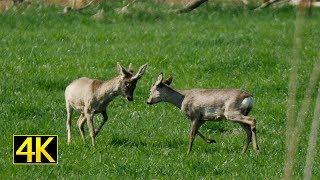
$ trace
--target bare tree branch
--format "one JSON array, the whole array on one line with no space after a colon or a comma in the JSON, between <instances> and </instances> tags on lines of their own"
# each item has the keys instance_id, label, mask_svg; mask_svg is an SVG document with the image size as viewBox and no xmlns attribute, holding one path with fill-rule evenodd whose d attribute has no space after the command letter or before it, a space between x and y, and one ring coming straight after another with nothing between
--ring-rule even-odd
<instances>
[{"instance_id":1,"label":"bare tree branch","mask_svg":"<svg viewBox=\"0 0 320 180\"><path fill-rule=\"evenodd\" d=\"M76 8L76 0L73 0L73 4L72 7L68 6L65 7L63 11L63 13L67 13L73 10L74 11L80 11L87 8L92 5L92 3L96 0L91 0L90 2L85 5L78 8Z\"/></svg>"},{"instance_id":2,"label":"bare tree branch","mask_svg":"<svg viewBox=\"0 0 320 180\"><path fill-rule=\"evenodd\" d=\"M189 3L184 7L175 11L177 13L187 13L197 8L202 4L208 1L209 0L195 0L193 1L192 1Z\"/></svg>"},{"instance_id":3,"label":"bare tree branch","mask_svg":"<svg viewBox=\"0 0 320 180\"><path fill-rule=\"evenodd\" d=\"M281 0L271 0L263 2L260 6L254 9L256 12L256 10L260 10L266 7L268 7L268 6L277 2Z\"/></svg>"},{"instance_id":4,"label":"bare tree branch","mask_svg":"<svg viewBox=\"0 0 320 180\"><path fill-rule=\"evenodd\" d=\"M240 0L242 3L246 5L249 4L248 0Z\"/></svg>"},{"instance_id":5,"label":"bare tree branch","mask_svg":"<svg viewBox=\"0 0 320 180\"><path fill-rule=\"evenodd\" d=\"M134 4L134 2L135 4L137 0L133 0L130 2L125 6L121 8L115 10L120 14L126 14L129 12L128 8Z\"/></svg>"},{"instance_id":6,"label":"bare tree branch","mask_svg":"<svg viewBox=\"0 0 320 180\"><path fill-rule=\"evenodd\" d=\"M96 0L91 0L89 3L81 7L75 9L78 10L82 10L87 8Z\"/></svg>"},{"instance_id":7,"label":"bare tree branch","mask_svg":"<svg viewBox=\"0 0 320 180\"><path fill-rule=\"evenodd\" d=\"M288 4L296 6L301 5L305 7L309 8L310 11L311 7L320 7L320 2L313 2L313 0L267 0L265 1L258 7L253 10L260 10L271 5L278 3L278 2L283 4L284 3L288 3Z\"/></svg>"}]
</instances>

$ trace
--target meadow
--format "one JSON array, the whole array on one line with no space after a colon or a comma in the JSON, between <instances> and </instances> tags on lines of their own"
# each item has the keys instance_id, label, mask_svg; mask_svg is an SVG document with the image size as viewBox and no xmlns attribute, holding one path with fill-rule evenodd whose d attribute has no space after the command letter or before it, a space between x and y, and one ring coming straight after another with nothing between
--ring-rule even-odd
<instances>
[{"instance_id":1,"label":"meadow","mask_svg":"<svg viewBox=\"0 0 320 180\"><path fill-rule=\"evenodd\" d=\"M286 7L255 12L237 6L227 7L211 3L205 5L191 13L179 15L162 13L171 8L165 5L155 5L146 3L138 5L127 15L118 15L114 10L121 3L108 3L93 6L81 12L72 12L66 15L59 14L61 7L38 4L26 9L17 9L0 14L0 134L0 179L123 179L216 179L280 179L283 175L285 148L286 114L287 110L289 61L292 57L293 39L295 27L296 8ZM187 156L187 149L190 127L190 121L175 107L169 104L161 103L151 106L146 103L151 85L155 82L161 71L165 76L174 75L172 86L177 89L206 88L241 88L253 94L256 103L250 115L257 119L257 137L261 152L257 155L250 146L246 154L241 154L246 135L239 125L225 121L205 124L200 128L204 134L216 140L216 144L208 145L199 138L195 140L192 153ZM109 119L96 139L96 147L91 146L88 129L85 125L86 142L82 142L76 123L79 113L74 114L72 124L72 142L67 146L66 121L64 89L73 80L83 76L99 79L111 79L117 75L116 65L118 61L127 68L131 61L136 68L148 62L148 69L137 85L134 102L129 102L122 97L118 97L108 106ZM59 141L58 165L13 165L12 138L13 134L49 134L58 135ZM312 15L306 17L303 28L301 59L298 76L298 101L302 100L314 63L319 58L320 40L320 10L314 9ZM311 110L303 128L294 166L294 177L302 179L308 140L313 113ZM95 22L89 17L102 7L106 13L106 20ZM313 170L313 178L320 178L320 152L317 152ZM95 115L95 124L99 123L103 118ZM316 94L311 97L316 100Z\"/></svg>"}]
</instances>

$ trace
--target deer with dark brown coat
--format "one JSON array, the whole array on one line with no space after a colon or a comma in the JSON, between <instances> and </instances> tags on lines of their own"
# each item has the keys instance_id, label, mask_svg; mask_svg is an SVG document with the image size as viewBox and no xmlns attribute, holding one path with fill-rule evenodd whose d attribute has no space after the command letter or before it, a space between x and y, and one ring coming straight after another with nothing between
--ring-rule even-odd
<instances>
[{"instance_id":1,"label":"deer with dark brown coat","mask_svg":"<svg viewBox=\"0 0 320 180\"><path fill-rule=\"evenodd\" d=\"M133 74L133 68L131 63L128 70L128 71L122 66L118 62L117 66L119 75L111 80L105 81L94 79L84 77L73 81L70 85L68 85L65 91L65 95L67 114L67 127L68 145L71 141L71 117L74 110L80 111L81 114L78 120L78 127L82 138L84 141L84 124L86 121L89 129L93 147L95 144L95 138L101 129L108 119L107 112L107 108L110 102L116 97L120 95L124 97L129 101L133 101L133 95L136 85L138 81L146 71L147 65L148 64L142 65L136 75ZM103 117L103 121L97 129L94 129L93 118L96 113L101 113Z\"/></svg>"},{"instance_id":2,"label":"deer with dark brown coat","mask_svg":"<svg viewBox=\"0 0 320 180\"><path fill-rule=\"evenodd\" d=\"M162 72L158 77L158 79L155 84L151 87L150 94L147 102L149 105L157 103L162 101L171 103L180 109L185 115L191 119L192 124L189 141L188 154L191 152L194 139L195 139L196 135L200 136L206 143L216 143L216 141L205 137L198 129L207 121L211 121L230 120L228 121L239 123L245 131L247 136L242 152L245 153L251 140L253 141L253 147L256 152L259 152L259 148L257 144L256 135L256 120L248 116L248 114L252 108L254 101L252 95L244 91L237 89L202 89L180 90L175 90L169 86L172 81L172 77L165 80L163 78Z\"/></svg>"}]
</instances>

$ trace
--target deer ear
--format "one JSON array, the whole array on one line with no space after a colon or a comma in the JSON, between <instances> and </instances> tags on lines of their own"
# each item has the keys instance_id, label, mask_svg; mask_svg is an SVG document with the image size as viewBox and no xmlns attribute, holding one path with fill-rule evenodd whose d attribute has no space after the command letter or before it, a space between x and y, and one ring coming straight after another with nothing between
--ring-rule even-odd
<instances>
[{"instance_id":1,"label":"deer ear","mask_svg":"<svg viewBox=\"0 0 320 180\"><path fill-rule=\"evenodd\" d=\"M164 84L169 85L172 83L173 77L171 76L165 80L162 81Z\"/></svg>"},{"instance_id":2,"label":"deer ear","mask_svg":"<svg viewBox=\"0 0 320 180\"><path fill-rule=\"evenodd\" d=\"M155 85L160 85L162 83L163 79L163 74L162 71L158 77L157 81L156 81Z\"/></svg>"},{"instance_id":3,"label":"deer ear","mask_svg":"<svg viewBox=\"0 0 320 180\"><path fill-rule=\"evenodd\" d=\"M131 63L130 62L128 69L129 72L133 74L134 72L133 68L133 64Z\"/></svg>"},{"instance_id":4,"label":"deer ear","mask_svg":"<svg viewBox=\"0 0 320 180\"><path fill-rule=\"evenodd\" d=\"M147 67L147 64L142 65L139 69L139 70L135 76L131 78L134 79L140 79L145 72Z\"/></svg>"},{"instance_id":5,"label":"deer ear","mask_svg":"<svg viewBox=\"0 0 320 180\"><path fill-rule=\"evenodd\" d=\"M123 76L130 76L131 74L121 65L119 64L121 63L117 63L117 65L118 73Z\"/></svg>"}]
</instances>

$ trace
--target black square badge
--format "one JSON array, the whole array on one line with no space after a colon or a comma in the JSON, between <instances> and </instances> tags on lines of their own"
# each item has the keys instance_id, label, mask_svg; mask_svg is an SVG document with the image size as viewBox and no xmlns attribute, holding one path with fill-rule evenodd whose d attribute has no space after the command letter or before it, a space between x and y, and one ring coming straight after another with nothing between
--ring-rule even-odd
<instances>
[{"instance_id":1,"label":"black square badge","mask_svg":"<svg viewBox=\"0 0 320 180\"><path fill-rule=\"evenodd\" d=\"M57 158L58 152L58 136L56 135L14 135L13 138L13 164L57 164L58 162Z\"/></svg>"}]
</instances>

